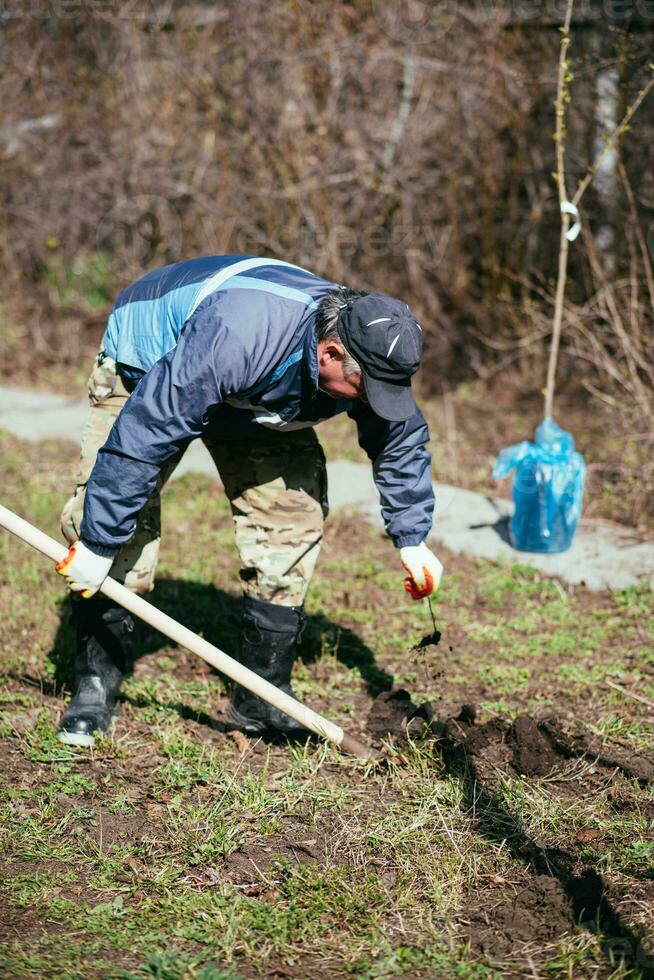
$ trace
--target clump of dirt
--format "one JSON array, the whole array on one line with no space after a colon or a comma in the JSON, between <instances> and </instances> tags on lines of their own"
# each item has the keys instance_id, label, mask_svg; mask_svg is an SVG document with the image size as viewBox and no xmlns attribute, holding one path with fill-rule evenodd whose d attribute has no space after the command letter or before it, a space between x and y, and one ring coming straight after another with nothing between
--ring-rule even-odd
<instances>
[{"instance_id":1,"label":"clump of dirt","mask_svg":"<svg viewBox=\"0 0 654 980\"><path fill-rule=\"evenodd\" d=\"M406 736L408 722L421 713L421 709L414 704L410 694L405 689L399 689L395 691L383 692L374 699L367 722L367 729L373 736L380 738L390 735L401 738Z\"/></svg>"},{"instance_id":2,"label":"clump of dirt","mask_svg":"<svg viewBox=\"0 0 654 980\"><path fill-rule=\"evenodd\" d=\"M420 651L428 647L438 645L442 637L441 631L436 629L434 632L427 634L416 644L410 649L413 651Z\"/></svg>"},{"instance_id":3,"label":"clump of dirt","mask_svg":"<svg viewBox=\"0 0 654 980\"><path fill-rule=\"evenodd\" d=\"M457 716L446 721L443 734L453 745L465 748L466 752L476 755L480 753L490 745L497 742L504 742L509 726L508 722L499 717L491 719L483 724L476 724L476 709L474 705L465 704Z\"/></svg>"},{"instance_id":4,"label":"clump of dirt","mask_svg":"<svg viewBox=\"0 0 654 980\"><path fill-rule=\"evenodd\" d=\"M506 740L511 749L511 761L513 769L520 775L535 776L544 776L552 772L561 761L561 756L555 749L551 740L539 724L530 715L521 715L516 718L507 735Z\"/></svg>"},{"instance_id":5,"label":"clump of dirt","mask_svg":"<svg viewBox=\"0 0 654 980\"><path fill-rule=\"evenodd\" d=\"M432 702L416 706L408 690L399 689L380 694L373 702L367 723L367 731L375 738L391 737L398 743L405 741L410 733L414 738L426 733L437 739L445 755L461 766L474 770L478 777L490 786L495 784L501 771L510 776L535 777L555 776L572 759L584 759L601 769L616 770L644 785L654 782L654 763L620 745L606 745L574 721L551 714L536 718L527 714L519 715L512 723L500 716L478 723L476 705L467 703Z\"/></svg>"},{"instance_id":6,"label":"clump of dirt","mask_svg":"<svg viewBox=\"0 0 654 980\"><path fill-rule=\"evenodd\" d=\"M499 717L493 718L484 723L476 723L477 710L475 704L444 704L437 702L424 705L424 711L429 723L430 730L436 738L445 757L455 764L456 768L473 769L478 772L479 778L486 777L490 780L494 771L510 769L510 750L506 743L506 738L510 725L508 721Z\"/></svg>"},{"instance_id":7,"label":"clump of dirt","mask_svg":"<svg viewBox=\"0 0 654 980\"><path fill-rule=\"evenodd\" d=\"M493 895L480 897L477 908L468 911L469 925L467 930L472 947L478 951L498 957L515 951L516 944L534 943L540 945L554 941L574 929L575 922L572 902L561 882L555 878L545 875L534 875L527 884L508 899L503 894L498 901Z\"/></svg>"}]
</instances>

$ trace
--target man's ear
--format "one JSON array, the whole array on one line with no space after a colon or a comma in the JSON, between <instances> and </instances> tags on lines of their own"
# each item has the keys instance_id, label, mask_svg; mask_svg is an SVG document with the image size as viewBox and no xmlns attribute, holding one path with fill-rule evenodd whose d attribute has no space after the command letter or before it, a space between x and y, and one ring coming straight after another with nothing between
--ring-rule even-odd
<instances>
[{"instance_id":1,"label":"man's ear","mask_svg":"<svg viewBox=\"0 0 654 980\"><path fill-rule=\"evenodd\" d=\"M323 353L331 360L341 361L345 359L345 350L343 346L336 341L329 340L325 342L323 349Z\"/></svg>"}]
</instances>

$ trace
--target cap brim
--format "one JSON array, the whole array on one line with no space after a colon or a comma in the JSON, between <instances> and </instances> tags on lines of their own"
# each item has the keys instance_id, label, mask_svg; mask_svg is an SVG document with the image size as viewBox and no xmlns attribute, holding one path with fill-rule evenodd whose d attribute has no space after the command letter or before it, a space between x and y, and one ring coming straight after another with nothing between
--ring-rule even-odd
<instances>
[{"instance_id":1,"label":"cap brim","mask_svg":"<svg viewBox=\"0 0 654 980\"><path fill-rule=\"evenodd\" d=\"M403 385L380 381L369 376L363 371L363 380L367 398L372 409L380 417L389 421L405 421L413 415L417 408L413 395L410 383Z\"/></svg>"}]
</instances>

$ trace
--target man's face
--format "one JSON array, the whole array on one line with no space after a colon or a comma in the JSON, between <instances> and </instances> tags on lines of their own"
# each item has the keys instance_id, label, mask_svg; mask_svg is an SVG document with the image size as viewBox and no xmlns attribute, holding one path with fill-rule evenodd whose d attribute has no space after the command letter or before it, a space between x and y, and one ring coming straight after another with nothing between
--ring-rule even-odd
<instances>
[{"instance_id":1,"label":"man's face","mask_svg":"<svg viewBox=\"0 0 654 980\"><path fill-rule=\"evenodd\" d=\"M318 359L319 385L320 389L334 399L360 399L367 402L363 380L359 371L346 377L344 373L344 366L347 354L344 347L335 341L320 341L318 345Z\"/></svg>"}]
</instances>

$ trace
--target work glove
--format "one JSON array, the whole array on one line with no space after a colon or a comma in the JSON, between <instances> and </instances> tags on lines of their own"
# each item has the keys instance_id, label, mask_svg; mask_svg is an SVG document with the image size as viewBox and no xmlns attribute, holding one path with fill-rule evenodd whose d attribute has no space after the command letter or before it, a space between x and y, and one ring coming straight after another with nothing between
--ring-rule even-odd
<instances>
[{"instance_id":1,"label":"work glove","mask_svg":"<svg viewBox=\"0 0 654 980\"><path fill-rule=\"evenodd\" d=\"M407 546L400 549L400 556L403 564L408 573L404 581L404 588L416 600L426 597L433 593L439 586L443 570L442 564L424 542L417 546Z\"/></svg>"},{"instance_id":2,"label":"work glove","mask_svg":"<svg viewBox=\"0 0 654 980\"><path fill-rule=\"evenodd\" d=\"M97 592L108 574L113 562L113 557L105 557L95 554L80 541L76 541L70 548L67 556L54 566L58 573L65 577L71 590L80 593L83 598L89 598Z\"/></svg>"}]
</instances>

